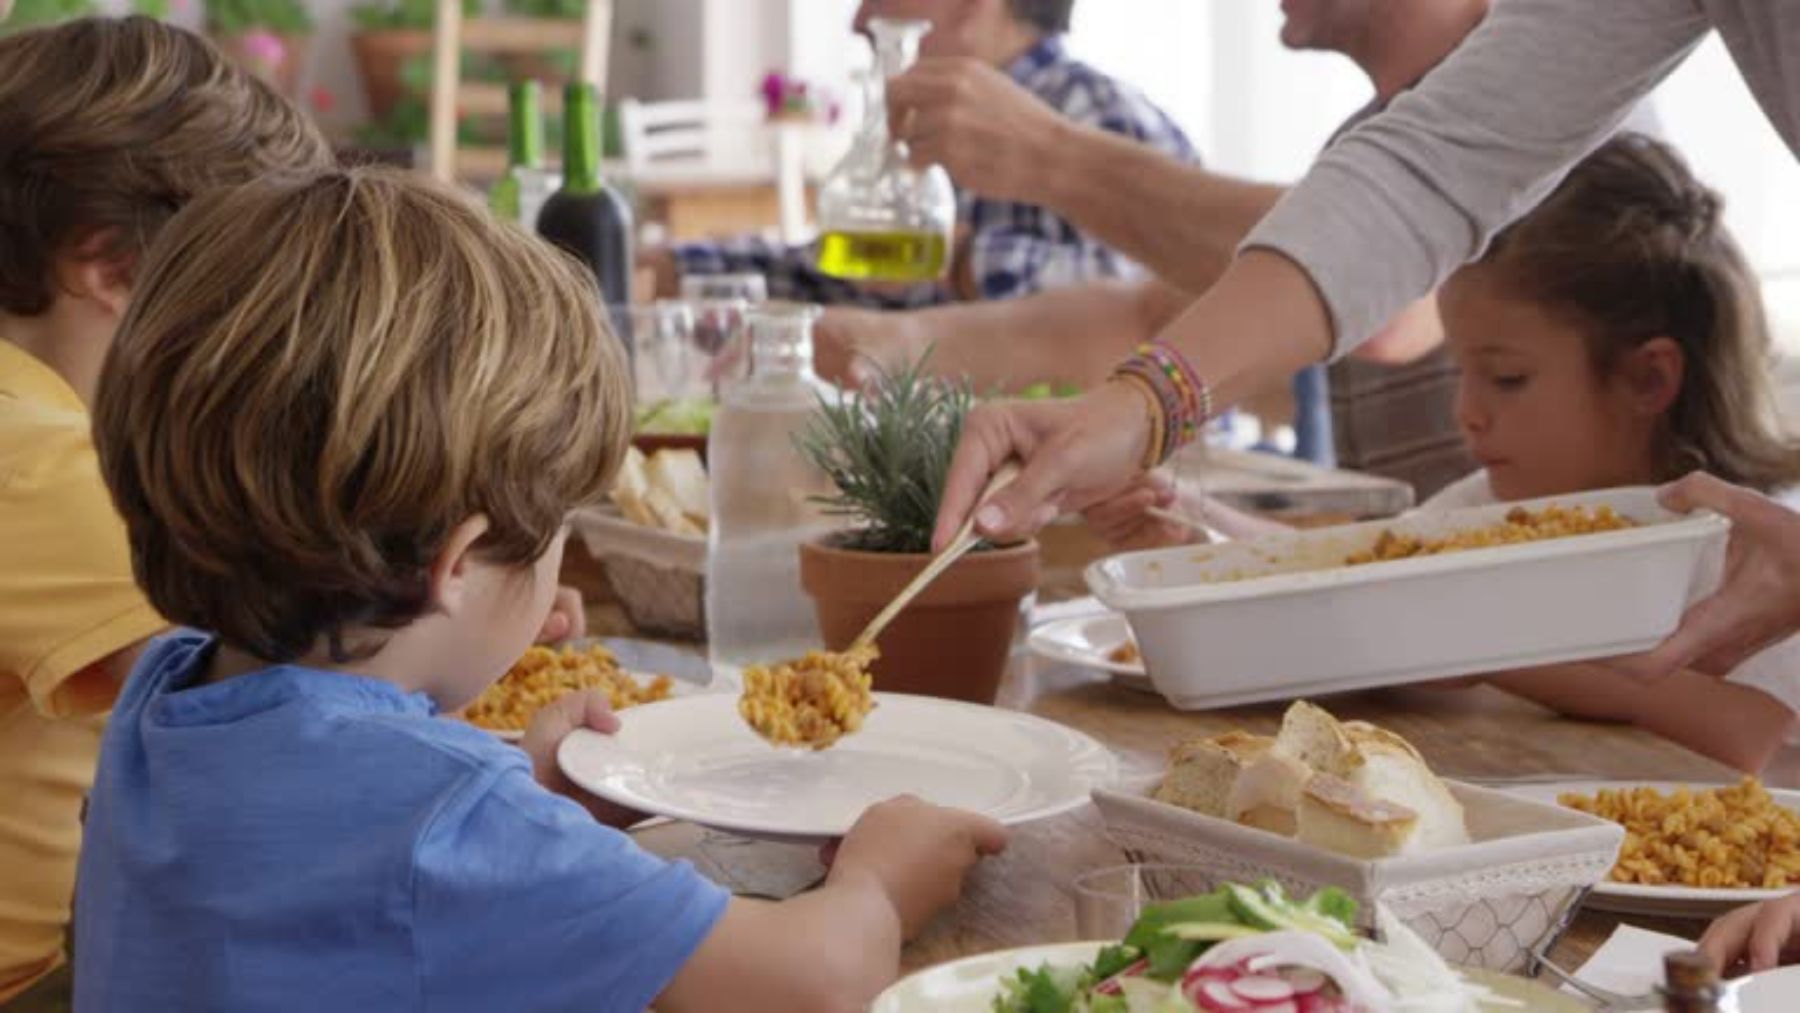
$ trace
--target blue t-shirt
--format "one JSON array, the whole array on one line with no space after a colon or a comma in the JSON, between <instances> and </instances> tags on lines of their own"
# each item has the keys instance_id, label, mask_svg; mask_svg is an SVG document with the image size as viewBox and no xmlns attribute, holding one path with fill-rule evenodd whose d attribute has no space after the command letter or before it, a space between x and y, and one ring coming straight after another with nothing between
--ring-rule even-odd
<instances>
[{"instance_id":1,"label":"blue t-shirt","mask_svg":"<svg viewBox=\"0 0 1800 1013\"><path fill-rule=\"evenodd\" d=\"M431 700L381 681L284 665L210 685L192 686L213 641L187 631L158 640L138 663L111 718L90 803L76 897L76 1008L83 1011L142 1010L522 1011L643 1009L664 989L722 915L728 896L685 864L664 862L533 781L524 753L460 722L438 718Z\"/></svg>"}]
</instances>

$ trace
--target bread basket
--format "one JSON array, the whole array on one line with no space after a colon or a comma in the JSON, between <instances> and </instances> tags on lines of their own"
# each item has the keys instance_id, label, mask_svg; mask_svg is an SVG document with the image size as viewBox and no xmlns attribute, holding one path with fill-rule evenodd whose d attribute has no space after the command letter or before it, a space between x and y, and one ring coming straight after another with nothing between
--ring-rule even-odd
<instances>
[{"instance_id":1,"label":"bread basket","mask_svg":"<svg viewBox=\"0 0 1800 1013\"><path fill-rule=\"evenodd\" d=\"M594 508L577 511L572 518L573 529L583 540L592 556L602 564L610 587L638 633L692 641L704 640L706 631L704 611L707 544L705 537L678 534L630 522L611 508Z\"/></svg>"},{"instance_id":2,"label":"bread basket","mask_svg":"<svg viewBox=\"0 0 1800 1013\"><path fill-rule=\"evenodd\" d=\"M1388 908L1454 964L1511 973L1527 970L1533 952L1559 938L1588 889L1608 875L1625 835L1621 826L1579 812L1449 780L1446 784L1464 807L1472 843L1378 860L1352 859L1274 834L1158 801L1149 796L1150 786L1121 790L1097 790L1093 796L1111 838L1135 861L1193 865L1209 871L1216 884L1276 879L1300 897L1327 885L1344 889L1358 901L1363 928L1372 927L1375 903Z\"/></svg>"}]
</instances>

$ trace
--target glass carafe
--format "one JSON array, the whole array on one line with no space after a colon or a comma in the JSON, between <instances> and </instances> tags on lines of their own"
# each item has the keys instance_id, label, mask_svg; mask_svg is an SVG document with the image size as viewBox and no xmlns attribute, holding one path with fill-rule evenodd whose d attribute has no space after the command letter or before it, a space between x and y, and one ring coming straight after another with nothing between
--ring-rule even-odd
<instances>
[{"instance_id":1,"label":"glass carafe","mask_svg":"<svg viewBox=\"0 0 1800 1013\"><path fill-rule=\"evenodd\" d=\"M769 304L750 312L751 356L749 375L725 387L709 438L711 513L705 602L710 656L716 673L728 679L745 665L797 657L821 645L815 609L800 584L798 546L839 528L816 499L834 492L828 477L799 451L795 440L824 398L836 397L836 390L817 377L812 368L812 329L818 307Z\"/></svg>"},{"instance_id":2,"label":"glass carafe","mask_svg":"<svg viewBox=\"0 0 1800 1013\"><path fill-rule=\"evenodd\" d=\"M921 38L932 28L929 21L875 19L868 26L874 41L875 68L865 79L864 123L850 151L822 185L818 198L820 271L851 280L924 281L942 277L948 265L956 216L956 196L947 172L935 164L920 171L911 167L906 143L889 136L886 97L886 80L905 72L916 61Z\"/></svg>"}]
</instances>

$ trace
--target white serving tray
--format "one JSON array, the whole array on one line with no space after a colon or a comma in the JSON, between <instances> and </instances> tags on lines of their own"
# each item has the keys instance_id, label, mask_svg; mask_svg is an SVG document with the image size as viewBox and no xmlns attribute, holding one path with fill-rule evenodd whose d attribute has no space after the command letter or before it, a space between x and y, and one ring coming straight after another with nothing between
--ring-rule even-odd
<instances>
[{"instance_id":1,"label":"white serving tray","mask_svg":"<svg viewBox=\"0 0 1800 1013\"><path fill-rule=\"evenodd\" d=\"M1179 709L1203 709L1293 698L1634 653L1653 646L1674 629L1686 605L1717 588L1729 523L1711 513L1677 516L1658 506L1653 488L1630 488L1496 505L1213 545L1132 553L1099 560L1085 571L1089 586L1102 603L1127 615L1156 689ZM1609 506L1644 527L1353 567L1339 565L1347 555L1369 548L1386 529L1431 536L1495 524L1514 508L1540 509L1548 505Z\"/></svg>"},{"instance_id":2,"label":"white serving tray","mask_svg":"<svg viewBox=\"0 0 1800 1013\"><path fill-rule=\"evenodd\" d=\"M1094 791L1094 798L1110 838L1134 860L1204 867L1217 883L1275 879L1301 897L1327 885L1342 888L1360 903L1359 921L1372 926L1374 904L1383 904L1453 963L1511 972L1523 969L1532 950L1555 939L1565 926L1571 907L1612 868L1625 834L1622 826L1584 813L1454 781L1445 783L1465 809L1470 844L1374 860L1351 858L1275 834L1174 806L1151 798L1147 784Z\"/></svg>"}]
</instances>

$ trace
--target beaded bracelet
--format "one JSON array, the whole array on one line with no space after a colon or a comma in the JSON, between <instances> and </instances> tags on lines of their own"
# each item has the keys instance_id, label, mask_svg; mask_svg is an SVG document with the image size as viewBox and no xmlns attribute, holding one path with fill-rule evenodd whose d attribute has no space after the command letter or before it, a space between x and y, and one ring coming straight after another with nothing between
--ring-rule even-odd
<instances>
[{"instance_id":1,"label":"beaded bracelet","mask_svg":"<svg viewBox=\"0 0 1800 1013\"><path fill-rule=\"evenodd\" d=\"M1212 417L1214 408L1212 391L1187 359L1169 345L1153 341L1140 346L1135 355L1121 364L1114 372L1115 377L1132 379L1148 390L1162 417L1160 425L1153 425L1154 464L1160 464L1182 447L1197 439L1203 426Z\"/></svg>"},{"instance_id":2,"label":"beaded bracelet","mask_svg":"<svg viewBox=\"0 0 1800 1013\"><path fill-rule=\"evenodd\" d=\"M1151 383L1141 376L1134 373L1119 372L1114 374L1110 381L1121 383L1137 391L1143 400L1150 432L1143 457L1140 462L1140 470L1149 471L1161 463L1162 448L1166 440L1166 415L1158 393Z\"/></svg>"}]
</instances>

